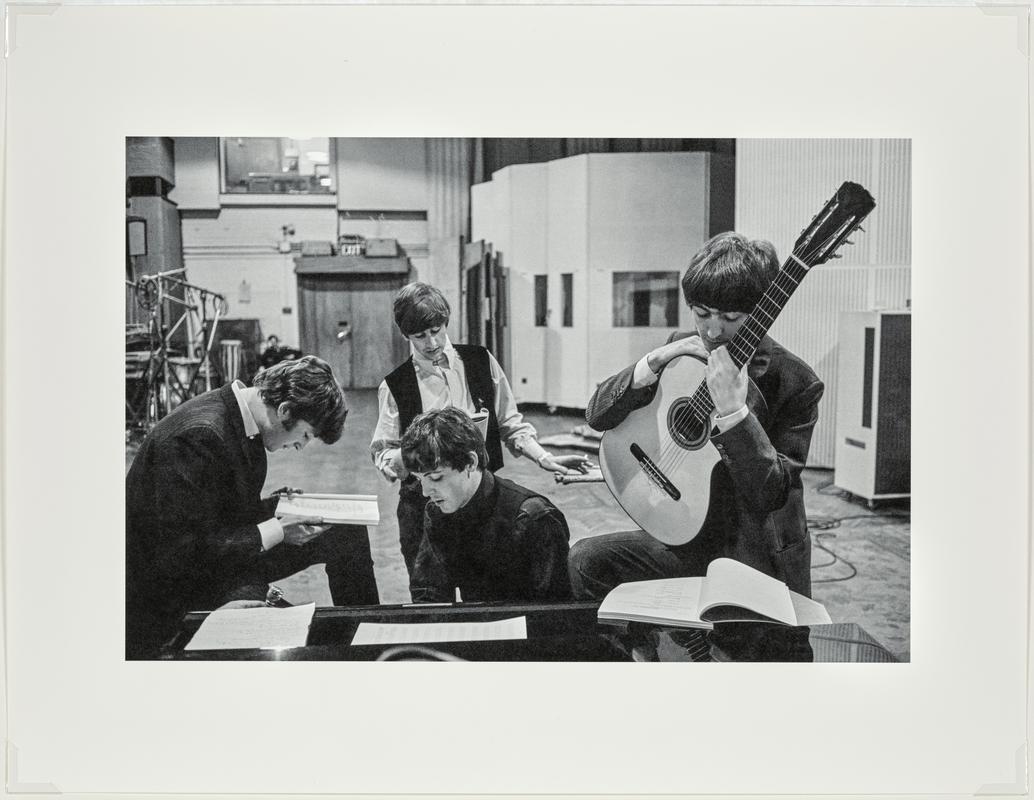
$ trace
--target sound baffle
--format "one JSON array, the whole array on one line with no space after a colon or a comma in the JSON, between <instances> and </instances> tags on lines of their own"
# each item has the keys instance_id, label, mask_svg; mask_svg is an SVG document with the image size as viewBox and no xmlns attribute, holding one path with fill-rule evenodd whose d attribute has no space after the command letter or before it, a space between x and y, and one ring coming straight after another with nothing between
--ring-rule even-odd
<instances>
[{"instance_id":1,"label":"sound baffle","mask_svg":"<svg viewBox=\"0 0 1034 800\"><path fill-rule=\"evenodd\" d=\"M840 316L838 343L838 380L836 416L835 485L872 503L877 500L910 497L911 346L910 335L910 310L847 312Z\"/></svg>"}]
</instances>

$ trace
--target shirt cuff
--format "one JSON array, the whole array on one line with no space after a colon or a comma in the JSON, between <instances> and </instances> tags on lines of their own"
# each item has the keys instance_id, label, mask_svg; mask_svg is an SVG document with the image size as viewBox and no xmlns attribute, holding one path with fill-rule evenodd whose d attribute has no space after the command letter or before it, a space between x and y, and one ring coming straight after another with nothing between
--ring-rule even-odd
<instances>
[{"instance_id":1,"label":"shirt cuff","mask_svg":"<svg viewBox=\"0 0 1034 800\"><path fill-rule=\"evenodd\" d=\"M279 520L274 517L259 524L258 527L262 543L262 547L263 551L267 551L280 544L284 539L284 534L282 525Z\"/></svg>"},{"instance_id":2,"label":"shirt cuff","mask_svg":"<svg viewBox=\"0 0 1034 800\"><path fill-rule=\"evenodd\" d=\"M654 384L658 378L657 374L653 372L648 363L648 356L645 356L636 363L633 373L632 380L632 389L640 389Z\"/></svg>"},{"instance_id":3,"label":"shirt cuff","mask_svg":"<svg viewBox=\"0 0 1034 800\"><path fill-rule=\"evenodd\" d=\"M722 433L730 429L747 417L749 410L747 406L743 405L740 409L725 416L715 416L714 421L715 427Z\"/></svg>"},{"instance_id":4,"label":"shirt cuff","mask_svg":"<svg viewBox=\"0 0 1034 800\"><path fill-rule=\"evenodd\" d=\"M534 437L529 437L520 444L522 454L530 458L537 463L548 453Z\"/></svg>"}]
</instances>

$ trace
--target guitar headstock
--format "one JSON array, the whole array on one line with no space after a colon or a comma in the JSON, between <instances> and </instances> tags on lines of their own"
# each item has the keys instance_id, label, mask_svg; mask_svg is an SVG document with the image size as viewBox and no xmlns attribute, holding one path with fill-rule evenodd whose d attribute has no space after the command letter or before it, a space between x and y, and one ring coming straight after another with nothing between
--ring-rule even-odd
<instances>
[{"instance_id":1,"label":"guitar headstock","mask_svg":"<svg viewBox=\"0 0 1034 800\"><path fill-rule=\"evenodd\" d=\"M816 266L838 256L836 252L852 233L860 227L861 223L875 207L875 201L869 192L858 183L844 182L795 242L793 253L795 258L809 267Z\"/></svg>"}]
</instances>

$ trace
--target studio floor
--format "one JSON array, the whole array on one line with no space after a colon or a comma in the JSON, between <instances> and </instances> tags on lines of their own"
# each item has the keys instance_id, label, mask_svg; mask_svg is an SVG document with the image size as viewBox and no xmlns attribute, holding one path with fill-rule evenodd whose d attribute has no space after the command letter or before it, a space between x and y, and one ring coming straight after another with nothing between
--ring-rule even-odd
<instances>
[{"instance_id":1,"label":"studio floor","mask_svg":"<svg viewBox=\"0 0 1034 800\"><path fill-rule=\"evenodd\" d=\"M832 469L807 469L804 474L805 500L813 544L812 571L813 597L824 604L834 622L856 622L903 662L910 659L910 517L907 503L871 508L834 487ZM287 485L313 491L377 494L382 522L369 530L381 603L390 604L409 602L408 582L399 547L396 518L397 486L389 484L373 467L367 449L376 421L376 390L348 391L349 415L342 438L332 446L316 442L300 453L293 451L270 455L266 487L268 491ZM508 453L502 474L548 497L567 516L573 542L584 537L636 527L602 483L562 485L526 459L513 459ZM315 601L319 605L332 605L323 566L316 566L278 583L291 603ZM567 433L585 421L575 412L550 414L543 409L525 409L525 417L535 425L541 437ZM578 452L551 447L554 452ZM127 450L127 468L133 454Z\"/></svg>"}]
</instances>

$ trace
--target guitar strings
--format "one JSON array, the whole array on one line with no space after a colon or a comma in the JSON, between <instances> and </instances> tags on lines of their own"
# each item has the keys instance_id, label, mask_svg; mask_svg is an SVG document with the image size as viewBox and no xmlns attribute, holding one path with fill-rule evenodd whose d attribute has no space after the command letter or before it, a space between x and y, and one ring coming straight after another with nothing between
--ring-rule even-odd
<instances>
[{"instance_id":1,"label":"guitar strings","mask_svg":"<svg viewBox=\"0 0 1034 800\"><path fill-rule=\"evenodd\" d=\"M832 243L844 228L839 228L807 254L802 252L803 260L795 249L784 263L779 272L729 345L730 354L739 367L748 362L755 352L769 327L810 269L806 261ZM675 414L668 428L683 436L685 432L697 433L702 426L704 435L709 439L710 429L710 415L714 407L705 379L689 397L686 406ZM661 472L669 472L679 467L691 454L673 439L662 445L657 464ZM760 312L767 318L767 324L759 331L756 315ZM783 304L778 303L771 294L774 289L784 295ZM684 432L684 428L691 420L697 424ZM792 262L796 262L797 278L790 271L796 267Z\"/></svg>"}]
</instances>

